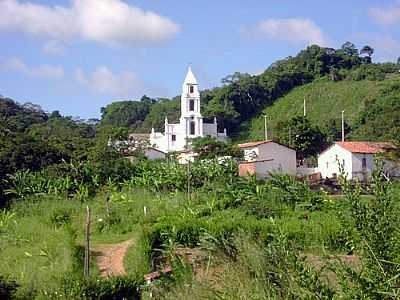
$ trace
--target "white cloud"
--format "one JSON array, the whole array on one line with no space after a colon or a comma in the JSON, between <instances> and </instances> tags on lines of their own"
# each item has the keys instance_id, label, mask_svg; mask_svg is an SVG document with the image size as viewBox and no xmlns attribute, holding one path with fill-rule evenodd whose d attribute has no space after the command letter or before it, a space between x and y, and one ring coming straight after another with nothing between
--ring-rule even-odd
<instances>
[{"instance_id":1,"label":"white cloud","mask_svg":"<svg viewBox=\"0 0 400 300\"><path fill-rule=\"evenodd\" d=\"M71 0L71 5L67 7L59 6L48 6L15 0L0 0L0 30L7 31L17 31L37 36L41 36L55 40L62 40L76 38L103 43L110 45L123 45L140 46L162 42L171 38L179 31L179 26L169 19L149 11L144 11L137 7L129 5L121 0Z\"/></svg>"},{"instance_id":2,"label":"white cloud","mask_svg":"<svg viewBox=\"0 0 400 300\"><path fill-rule=\"evenodd\" d=\"M398 23L400 23L400 2L397 3L399 4L396 4L390 7L384 8L371 8L369 11L369 15L378 23L384 25L392 25Z\"/></svg>"},{"instance_id":3,"label":"white cloud","mask_svg":"<svg viewBox=\"0 0 400 300\"><path fill-rule=\"evenodd\" d=\"M34 66L29 66L19 58L12 58L3 63L3 68L7 70L21 73L28 76L34 77L38 77L52 79L60 79L64 77L64 70L61 66L43 65L32 67Z\"/></svg>"},{"instance_id":4,"label":"white cloud","mask_svg":"<svg viewBox=\"0 0 400 300\"><path fill-rule=\"evenodd\" d=\"M110 69L105 66L98 66L92 74L88 75L81 69L76 70L75 77L78 82L79 83L87 87L96 93L101 94L109 95L117 97L124 97L135 96L143 93L143 82L137 77L135 73L128 71L124 71L117 73L113 73Z\"/></svg>"},{"instance_id":5,"label":"white cloud","mask_svg":"<svg viewBox=\"0 0 400 300\"><path fill-rule=\"evenodd\" d=\"M55 40L50 40L52 41L49 41L44 44L42 49L43 53L47 54L48 55L60 55L64 54L65 50L62 44Z\"/></svg>"},{"instance_id":6,"label":"white cloud","mask_svg":"<svg viewBox=\"0 0 400 300\"><path fill-rule=\"evenodd\" d=\"M308 19L298 18L289 18L287 19L268 19L260 22L255 26L249 30L247 29L244 31L247 32L254 33L262 37L266 37L271 39L282 40L297 43L305 42L310 45L313 44L317 44L321 46L327 46L328 40L325 36L321 28L315 24L312 20Z\"/></svg>"}]
</instances>

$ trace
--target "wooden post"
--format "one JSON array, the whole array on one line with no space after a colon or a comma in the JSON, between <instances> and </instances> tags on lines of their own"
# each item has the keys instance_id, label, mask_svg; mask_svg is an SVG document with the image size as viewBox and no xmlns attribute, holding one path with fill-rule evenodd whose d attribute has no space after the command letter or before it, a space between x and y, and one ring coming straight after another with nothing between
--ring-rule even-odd
<instances>
[{"instance_id":1,"label":"wooden post","mask_svg":"<svg viewBox=\"0 0 400 300\"><path fill-rule=\"evenodd\" d=\"M85 234L85 248L84 267L84 275L85 277L89 277L90 254L90 210L89 206L87 206L86 211L86 215Z\"/></svg>"},{"instance_id":2,"label":"wooden post","mask_svg":"<svg viewBox=\"0 0 400 300\"><path fill-rule=\"evenodd\" d=\"M264 115L264 131L265 139L267 142L268 138L268 134L267 123L267 115Z\"/></svg>"},{"instance_id":3,"label":"wooden post","mask_svg":"<svg viewBox=\"0 0 400 300\"><path fill-rule=\"evenodd\" d=\"M192 161L188 160L187 169L187 194L189 202L191 199L191 188L190 184L191 170L190 168L191 162Z\"/></svg>"},{"instance_id":4,"label":"wooden post","mask_svg":"<svg viewBox=\"0 0 400 300\"><path fill-rule=\"evenodd\" d=\"M109 204L110 200L110 194L107 194L106 199L106 211L108 216L110 216L110 202Z\"/></svg>"}]
</instances>

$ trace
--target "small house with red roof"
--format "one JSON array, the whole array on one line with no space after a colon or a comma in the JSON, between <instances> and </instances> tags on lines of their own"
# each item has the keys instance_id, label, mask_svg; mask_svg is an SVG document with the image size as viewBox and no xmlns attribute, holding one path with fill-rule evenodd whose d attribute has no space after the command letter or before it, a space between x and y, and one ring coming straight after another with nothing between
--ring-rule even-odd
<instances>
[{"instance_id":1,"label":"small house with red roof","mask_svg":"<svg viewBox=\"0 0 400 300\"><path fill-rule=\"evenodd\" d=\"M345 141L343 142L337 142L321 153L318 158L318 169L321 174L322 178L332 178L337 177L340 173L340 166L342 167L348 179L353 179L366 180L370 178L375 166L374 163L374 156L387 152L394 149L394 145L389 142L377 142L355 141ZM393 163L384 159L384 169L396 177L399 171Z\"/></svg>"},{"instance_id":2,"label":"small house with red roof","mask_svg":"<svg viewBox=\"0 0 400 300\"><path fill-rule=\"evenodd\" d=\"M239 163L239 176L255 175L259 178L263 178L268 177L270 173L276 173L296 175L296 151L283 145L270 140L263 141L251 142L237 145L244 151L244 161Z\"/></svg>"}]
</instances>

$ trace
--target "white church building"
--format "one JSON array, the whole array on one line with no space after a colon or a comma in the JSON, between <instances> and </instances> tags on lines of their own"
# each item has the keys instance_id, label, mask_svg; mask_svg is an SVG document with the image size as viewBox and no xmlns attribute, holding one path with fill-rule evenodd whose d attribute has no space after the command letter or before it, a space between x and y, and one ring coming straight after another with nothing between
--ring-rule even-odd
<instances>
[{"instance_id":1,"label":"white church building","mask_svg":"<svg viewBox=\"0 0 400 300\"><path fill-rule=\"evenodd\" d=\"M199 137L213 137L219 140L223 141L227 139L226 129L224 129L223 133L218 132L216 117L213 123L204 123L200 110L201 102L199 89L197 81L190 67L189 68L182 87L181 104L181 116L178 124L169 124L167 117L165 120L164 133L159 132L155 132L153 127L150 136L150 145L166 153L173 151L181 151L187 149L191 142L191 139Z\"/></svg>"}]
</instances>

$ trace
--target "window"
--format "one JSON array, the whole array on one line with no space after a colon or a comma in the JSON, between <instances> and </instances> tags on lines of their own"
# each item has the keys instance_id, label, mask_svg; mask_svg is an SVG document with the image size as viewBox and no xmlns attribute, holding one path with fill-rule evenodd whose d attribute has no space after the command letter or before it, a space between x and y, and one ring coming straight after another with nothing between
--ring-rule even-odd
<instances>
[{"instance_id":1,"label":"window","mask_svg":"<svg viewBox=\"0 0 400 300\"><path fill-rule=\"evenodd\" d=\"M362 167L364 170L367 166L366 158L362 158Z\"/></svg>"},{"instance_id":2,"label":"window","mask_svg":"<svg viewBox=\"0 0 400 300\"><path fill-rule=\"evenodd\" d=\"M326 162L326 169L330 168L329 167L329 162Z\"/></svg>"},{"instance_id":3,"label":"window","mask_svg":"<svg viewBox=\"0 0 400 300\"><path fill-rule=\"evenodd\" d=\"M189 111L194 111L195 103L193 99L192 98L189 102Z\"/></svg>"},{"instance_id":4,"label":"window","mask_svg":"<svg viewBox=\"0 0 400 300\"><path fill-rule=\"evenodd\" d=\"M176 140L176 136L174 133L172 136L172 142L175 142Z\"/></svg>"},{"instance_id":5,"label":"window","mask_svg":"<svg viewBox=\"0 0 400 300\"><path fill-rule=\"evenodd\" d=\"M195 135L195 123L196 122L192 121L190 123L190 135Z\"/></svg>"},{"instance_id":6,"label":"window","mask_svg":"<svg viewBox=\"0 0 400 300\"><path fill-rule=\"evenodd\" d=\"M189 93L193 93L194 91L194 86L190 85L189 88Z\"/></svg>"}]
</instances>

